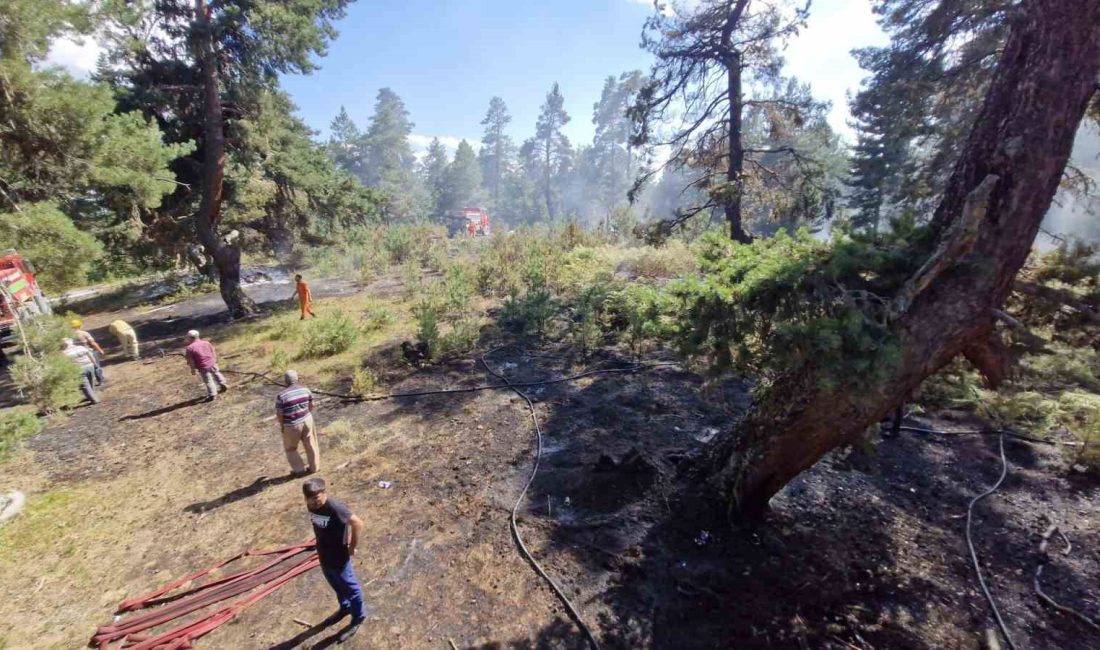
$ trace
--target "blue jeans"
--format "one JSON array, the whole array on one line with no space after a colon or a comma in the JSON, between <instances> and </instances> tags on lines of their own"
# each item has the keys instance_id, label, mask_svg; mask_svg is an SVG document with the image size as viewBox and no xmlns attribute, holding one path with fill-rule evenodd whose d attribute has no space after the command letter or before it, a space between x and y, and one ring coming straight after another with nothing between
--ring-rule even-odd
<instances>
[{"instance_id":1,"label":"blue jeans","mask_svg":"<svg viewBox=\"0 0 1100 650\"><path fill-rule=\"evenodd\" d=\"M97 386L103 384L105 380L100 358L98 354L92 351L92 355L96 362L94 374Z\"/></svg>"},{"instance_id":2,"label":"blue jeans","mask_svg":"<svg viewBox=\"0 0 1100 650\"><path fill-rule=\"evenodd\" d=\"M95 366L82 367L81 374L81 390L87 400L94 404L100 401L93 388L93 382L95 378Z\"/></svg>"},{"instance_id":3,"label":"blue jeans","mask_svg":"<svg viewBox=\"0 0 1100 650\"><path fill-rule=\"evenodd\" d=\"M352 616L353 622L360 622L366 618L366 610L361 587L354 572L350 558L342 567L331 567L322 563L320 567L324 576L335 592L338 599L341 610L349 612Z\"/></svg>"}]
</instances>

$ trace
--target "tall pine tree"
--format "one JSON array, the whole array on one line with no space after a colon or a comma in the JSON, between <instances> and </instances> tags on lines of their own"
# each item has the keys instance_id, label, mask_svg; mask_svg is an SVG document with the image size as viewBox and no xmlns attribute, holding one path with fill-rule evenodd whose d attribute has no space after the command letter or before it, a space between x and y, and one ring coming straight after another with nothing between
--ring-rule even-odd
<instances>
[{"instance_id":1,"label":"tall pine tree","mask_svg":"<svg viewBox=\"0 0 1100 650\"><path fill-rule=\"evenodd\" d=\"M556 199L557 189L555 183L569 167L573 150L568 139L562 132L562 127L569 122L570 118L564 108L564 99L556 82L547 96L536 123L536 135L531 141L532 153L539 161L541 177L541 184L548 216L552 220L556 217L557 211Z\"/></svg>"},{"instance_id":2,"label":"tall pine tree","mask_svg":"<svg viewBox=\"0 0 1100 650\"><path fill-rule=\"evenodd\" d=\"M484 185L492 201L491 206L494 210L499 207L501 190L505 176L510 172L511 161L514 154L514 145L511 139L504 131L512 119L505 103L500 97L493 97L484 119L480 122L485 128L482 140L482 145L479 157Z\"/></svg>"}]
</instances>

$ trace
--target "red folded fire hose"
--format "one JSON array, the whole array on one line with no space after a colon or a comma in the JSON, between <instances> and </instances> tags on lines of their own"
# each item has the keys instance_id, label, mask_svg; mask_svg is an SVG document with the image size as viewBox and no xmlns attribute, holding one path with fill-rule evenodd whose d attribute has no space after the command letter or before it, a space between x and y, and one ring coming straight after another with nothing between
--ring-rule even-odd
<instances>
[{"instance_id":1,"label":"red folded fire hose","mask_svg":"<svg viewBox=\"0 0 1100 650\"><path fill-rule=\"evenodd\" d=\"M116 614L149 610L98 628L89 645L100 650L183 650L192 648L192 642L233 619L248 607L267 596L292 579L318 566L319 560L315 551L315 540L304 543L270 550L249 550L213 566L173 582L147 594L123 601L117 608ZM257 556L275 556L255 567L212 580L178 591L183 587L242 558ZM241 595L239 599L205 612L171 629L151 633L147 631Z\"/></svg>"}]
</instances>

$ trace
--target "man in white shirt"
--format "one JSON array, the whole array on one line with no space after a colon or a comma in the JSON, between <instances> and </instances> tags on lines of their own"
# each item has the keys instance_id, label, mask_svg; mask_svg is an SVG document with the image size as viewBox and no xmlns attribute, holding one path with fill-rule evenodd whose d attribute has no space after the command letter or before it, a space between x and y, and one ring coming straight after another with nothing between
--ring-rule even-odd
<instances>
[{"instance_id":1,"label":"man in white shirt","mask_svg":"<svg viewBox=\"0 0 1100 650\"><path fill-rule=\"evenodd\" d=\"M100 401L93 388L92 384L95 378L96 362L94 355L88 348L75 344L71 338L64 338L62 342L63 346L62 352L81 368L82 378L81 391L89 402L96 405Z\"/></svg>"}]
</instances>

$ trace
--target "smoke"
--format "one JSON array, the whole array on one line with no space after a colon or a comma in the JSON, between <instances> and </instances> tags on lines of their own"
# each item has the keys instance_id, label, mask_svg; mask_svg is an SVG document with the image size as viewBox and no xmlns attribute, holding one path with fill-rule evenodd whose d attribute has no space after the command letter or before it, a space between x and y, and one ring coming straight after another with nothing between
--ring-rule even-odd
<instances>
[{"instance_id":1,"label":"smoke","mask_svg":"<svg viewBox=\"0 0 1100 650\"><path fill-rule=\"evenodd\" d=\"M1077 133L1067 173L1070 177L1079 172L1078 180L1072 183L1072 189L1061 188L1043 222L1044 233L1037 238L1036 245L1042 250L1048 250L1058 245L1058 240L1045 233L1052 233L1059 236L1079 238L1089 242L1100 243L1100 128L1094 121L1084 122Z\"/></svg>"}]
</instances>

